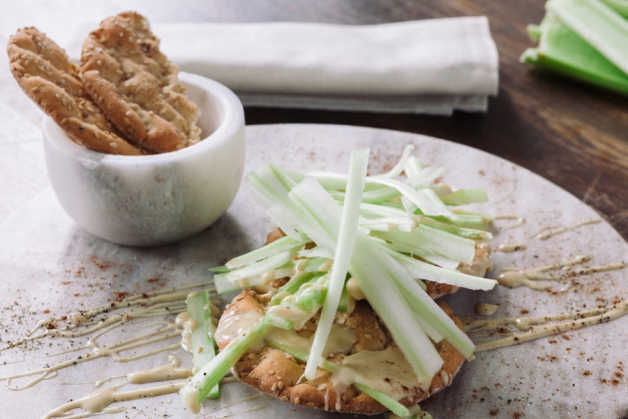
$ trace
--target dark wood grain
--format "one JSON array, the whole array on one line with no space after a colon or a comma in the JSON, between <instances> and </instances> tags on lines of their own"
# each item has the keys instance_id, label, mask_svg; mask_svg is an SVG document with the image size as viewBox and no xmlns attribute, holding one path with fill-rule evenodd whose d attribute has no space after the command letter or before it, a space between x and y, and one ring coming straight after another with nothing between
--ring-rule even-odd
<instances>
[{"instance_id":1,"label":"dark wood grain","mask_svg":"<svg viewBox=\"0 0 628 419\"><path fill-rule=\"evenodd\" d=\"M525 32L526 24L540 21L544 13L544 1L495 0L463 0L451 1L425 0L367 1L363 0L323 1L266 0L244 4L230 2L230 7L243 7L247 11L236 20L286 20L317 21L359 24L466 15L488 15L500 56L500 93L492 100L487 114L473 114L457 113L451 117L247 108L246 117L249 124L296 122L351 124L394 129L431 135L466 144L506 158L547 178L567 190L593 207L617 229L624 238L628 238L628 99L555 76L541 73L519 63L519 55L531 44Z\"/></svg>"}]
</instances>

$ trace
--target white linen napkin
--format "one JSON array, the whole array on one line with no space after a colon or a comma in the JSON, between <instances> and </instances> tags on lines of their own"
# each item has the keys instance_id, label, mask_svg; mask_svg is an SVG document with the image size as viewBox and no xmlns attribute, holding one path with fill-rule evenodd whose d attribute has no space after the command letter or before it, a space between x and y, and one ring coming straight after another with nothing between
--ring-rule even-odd
<instances>
[{"instance_id":1,"label":"white linen napkin","mask_svg":"<svg viewBox=\"0 0 628 419\"><path fill-rule=\"evenodd\" d=\"M161 40L162 51L184 71L200 74L221 82L236 91L246 105L347 110L451 114L452 110L485 111L487 106L487 96L498 94L498 58L496 46L491 37L487 17L461 17L372 25L343 25L296 23L155 23L152 29Z\"/></svg>"}]
</instances>

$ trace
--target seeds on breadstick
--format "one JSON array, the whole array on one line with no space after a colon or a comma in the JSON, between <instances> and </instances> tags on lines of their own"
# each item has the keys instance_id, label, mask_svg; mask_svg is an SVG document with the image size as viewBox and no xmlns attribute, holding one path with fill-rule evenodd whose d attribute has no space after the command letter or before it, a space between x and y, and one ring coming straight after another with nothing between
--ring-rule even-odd
<instances>
[{"instance_id":1,"label":"seeds on breadstick","mask_svg":"<svg viewBox=\"0 0 628 419\"><path fill-rule=\"evenodd\" d=\"M67 134L72 140L92 150L105 153L135 155L142 154L140 149L132 145L116 134L114 129L101 112L91 101L82 86L77 67L70 62L64 50L53 41L33 27L28 27L19 30L10 38L7 49L12 74L25 93L45 111Z\"/></svg>"},{"instance_id":2,"label":"seeds on breadstick","mask_svg":"<svg viewBox=\"0 0 628 419\"><path fill-rule=\"evenodd\" d=\"M83 44L80 69L84 87L113 124L129 139L147 149L156 152L166 152L176 150L199 141L201 131L196 122L198 118L198 108L185 96L184 89L177 79L178 69L159 51L159 41L150 30L147 20L142 16L134 12L126 12L103 20L98 29L91 32Z\"/></svg>"}]
</instances>

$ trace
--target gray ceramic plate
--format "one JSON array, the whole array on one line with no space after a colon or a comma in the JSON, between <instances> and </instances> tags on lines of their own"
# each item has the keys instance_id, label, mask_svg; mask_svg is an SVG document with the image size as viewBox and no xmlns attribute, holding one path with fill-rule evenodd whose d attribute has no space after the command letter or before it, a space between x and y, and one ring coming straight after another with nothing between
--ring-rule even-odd
<instances>
[{"instance_id":1,"label":"gray ceramic plate","mask_svg":"<svg viewBox=\"0 0 628 419\"><path fill-rule=\"evenodd\" d=\"M122 248L97 239L79 230L61 210L46 182L40 144L30 143L10 144L11 152L0 155L0 166L9 169L0 182L6 200L0 208L0 273L4 289L0 296L0 319L3 342L23 333L48 311L59 314L110 301L114 291L138 292L199 281L207 278L207 268L262 244L270 224L252 199L250 188L243 186L227 214L206 231L177 245L152 249ZM535 267L567 260L581 254L593 255L592 266L628 260L628 248L620 236L605 222L576 229L545 241L532 238L541 228L552 225L569 225L598 216L591 208L551 183L507 161L469 147L420 135L358 127L315 125L272 125L248 127L247 171L269 161L287 168L346 171L350 150L362 147L372 148L371 172L392 166L407 143L416 144L418 158L426 164L447 166L445 181L457 187L485 187L491 203L480 207L490 214L516 214L526 217L525 225L496 235L491 247L507 242L527 242L527 252L494 255L494 275L506 266ZM627 379L622 377L617 385L610 384L619 361L628 359L628 316L614 322L566 334L567 338L545 339L515 347L477 354L477 359L465 365L453 385L424 404L435 418L519 417L621 417L628 410ZM459 314L469 313L475 301L501 303L497 316L516 315L527 309L530 315L552 314L593 306L628 294L628 280L625 270L580 277L576 286L561 296L521 289L497 288L489 293L461 292L449 300ZM1 387L2 417L38 417L56 405L92 392L94 380L121 374L129 370L163 364L168 356L164 353L127 365L103 359L69 369L29 390L13 392ZM225 407L255 392L240 384L227 384L221 401L204 404L204 416L272 417L277 418L332 416L299 408L262 397ZM25 351L12 350L0 354L0 375L22 371L72 356L65 354L52 359L46 355L69 347L69 342L57 339L29 345ZM176 395L127 403L127 417L190 417ZM139 325L132 324L120 333L132 333ZM189 360L185 354L180 355L185 365Z\"/></svg>"}]
</instances>

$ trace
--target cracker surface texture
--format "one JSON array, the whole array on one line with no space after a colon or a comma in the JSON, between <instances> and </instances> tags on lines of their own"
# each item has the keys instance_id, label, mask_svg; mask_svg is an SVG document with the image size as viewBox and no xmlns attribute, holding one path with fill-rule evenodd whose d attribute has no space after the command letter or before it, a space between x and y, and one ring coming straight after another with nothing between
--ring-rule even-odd
<instances>
[{"instance_id":1,"label":"cracker surface texture","mask_svg":"<svg viewBox=\"0 0 628 419\"><path fill-rule=\"evenodd\" d=\"M184 88L178 80L178 68L160 52L158 39L151 31L147 19L135 12L124 12L102 21L98 29L92 31L84 42L82 47L80 71L84 87L109 120L131 141L148 150L155 152L173 151L198 142L201 134L197 121L199 112L197 106L186 97Z\"/></svg>"},{"instance_id":2,"label":"cracker surface texture","mask_svg":"<svg viewBox=\"0 0 628 419\"><path fill-rule=\"evenodd\" d=\"M132 145L119 135L100 110L92 101L84 89L80 79L78 69L69 59L65 51L49 38L34 27L27 27L17 31L9 40L7 51L10 62L10 69L15 79L27 95L43 109L67 134L75 142L95 151L112 154L138 155L142 154L140 149Z\"/></svg>"}]
</instances>

